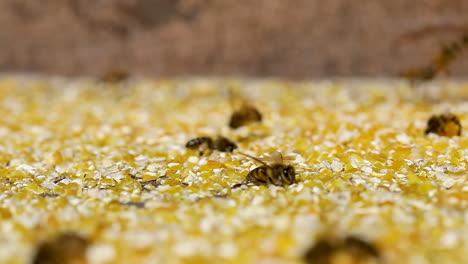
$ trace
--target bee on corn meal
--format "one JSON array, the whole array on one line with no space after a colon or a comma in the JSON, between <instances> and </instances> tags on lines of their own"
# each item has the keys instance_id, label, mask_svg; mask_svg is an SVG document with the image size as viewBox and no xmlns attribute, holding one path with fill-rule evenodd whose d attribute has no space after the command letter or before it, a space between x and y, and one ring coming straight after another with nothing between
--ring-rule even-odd
<instances>
[{"instance_id":1,"label":"bee on corn meal","mask_svg":"<svg viewBox=\"0 0 468 264\"><path fill-rule=\"evenodd\" d=\"M445 136L449 137L456 136L460 136L462 129L461 124L458 118L454 115L450 113L445 113L447 114L435 115L431 116L427 123L427 127L424 134L434 133L440 136Z\"/></svg>"},{"instance_id":2,"label":"bee on corn meal","mask_svg":"<svg viewBox=\"0 0 468 264\"><path fill-rule=\"evenodd\" d=\"M64 233L53 239L44 241L40 244L32 262L34 264L87 264L86 252L89 242L84 238L74 233Z\"/></svg>"},{"instance_id":3,"label":"bee on corn meal","mask_svg":"<svg viewBox=\"0 0 468 264\"><path fill-rule=\"evenodd\" d=\"M211 151L216 150L223 152L231 152L237 148L237 145L233 142L225 137L219 136L213 140L211 137L203 136L205 137L198 137L190 140L185 144L186 148L191 149L198 150L200 156L206 153L210 153Z\"/></svg>"},{"instance_id":4,"label":"bee on corn meal","mask_svg":"<svg viewBox=\"0 0 468 264\"><path fill-rule=\"evenodd\" d=\"M230 118L229 123L229 128L235 129L246 125L250 123L257 122L262 122L262 116L255 106L252 105L247 99L236 93L232 90L230 90L230 97L231 105L234 110Z\"/></svg>"},{"instance_id":5,"label":"bee on corn meal","mask_svg":"<svg viewBox=\"0 0 468 264\"><path fill-rule=\"evenodd\" d=\"M374 263L380 263L380 255L378 249L373 245L366 241L354 236L349 236L341 240L336 240L322 239L318 241L305 253L304 258L305 263L309 264L361 264L365 263L369 264Z\"/></svg>"},{"instance_id":6,"label":"bee on corn meal","mask_svg":"<svg viewBox=\"0 0 468 264\"><path fill-rule=\"evenodd\" d=\"M236 188L249 183L262 184L271 184L281 186L292 184L296 182L295 175L295 170L293 166L284 164L284 161L292 159L291 157L283 157L280 152L272 152L265 162L252 156L243 153L239 153L263 165L254 169L248 173L244 181L238 184L236 184L231 188Z\"/></svg>"}]
</instances>

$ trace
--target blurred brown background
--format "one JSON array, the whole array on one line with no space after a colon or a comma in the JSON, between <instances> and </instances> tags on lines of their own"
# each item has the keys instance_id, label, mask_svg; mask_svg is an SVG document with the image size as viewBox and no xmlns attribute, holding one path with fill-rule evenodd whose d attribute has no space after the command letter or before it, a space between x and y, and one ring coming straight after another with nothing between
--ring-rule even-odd
<instances>
[{"instance_id":1,"label":"blurred brown background","mask_svg":"<svg viewBox=\"0 0 468 264\"><path fill-rule=\"evenodd\" d=\"M0 0L0 71L20 71L75 75L99 74L117 68L125 69L134 74L156 76L179 75L221 75L276 76L296 78L308 78L332 76L392 76L409 67L426 65L442 44L455 40L468 31L468 0L295 0L290 1L282 0L103 0ZM452 66L451 76L468 76L468 51Z\"/></svg>"}]
</instances>

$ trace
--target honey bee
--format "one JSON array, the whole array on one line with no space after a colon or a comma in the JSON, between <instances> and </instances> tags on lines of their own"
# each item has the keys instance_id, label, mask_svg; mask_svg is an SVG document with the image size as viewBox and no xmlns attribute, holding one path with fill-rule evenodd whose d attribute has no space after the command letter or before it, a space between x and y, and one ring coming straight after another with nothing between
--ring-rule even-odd
<instances>
[{"instance_id":1,"label":"honey bee","mask_svg":"<svg viewBox=\"0 0 468 264\"><path fill-rule=\"evenodd\" d=\"M380 255L378 249L373 245L357 237L349 236L342 240L335 240L333 241L325 239L320 240L304 254L304 259L306 263L315 264L353 264L366 263L368 264L380 262Z\"/></svg>"},{"instance_id":2,"label":"honey bee","mask_svg":"<svg viewBox=\"0 0 468 264\"><path fill-rule=\"evenodd\" d=\"M260 184L264 184L268 185L271 184L281 186L292 184L296 182L295 175L295 168L291 165L285 165L283 162L287 159L292 159L288 157L283 157L281 153L277 152L273 152L268 159L271 161L269 165L263 161L259 159L243 153L240 153L263 165L254 169L248 173L244 181L238 184L236 184L231 188L235 188L251 183Z\"/></svg>"},{"instance_id":3,"label":"honey bee","mask_svg":"<svg viewBox=\"0 0 468 264\"><path fill-rule=\"evenodd\" d=\"M205 137L199 137L188 141L185 146L190 149L194 149L199 151L199 155L201 156L206 153L211 151L216 150L223 152L231 152L237 148L237 145L233 142L225 137L219 136L213 140L211 137Z\"/></svg>"},{"instance_id":4,"label":"honey bee","mask_svg":"<svg viewBox=\"0 0 468 264\"><path fill-rule=\"evenodd\" d=\"M431 116L427 123L427 127L424 134L434 133L440 136L445 136L449 137L456 136L460 136L462 131L461 123L458 118L454 115L450 113L445 113L447 114L435 115Z\"/></svg>"},{"instance_id":5,"label":"honey bee","mask_svg":"<svg viewBox=\"0 0 468 264\"><path fill-rule=\"evenodd\" d=\"M84 238L74 233L65 233L60 235L54 239L45 241L40 244L32 262L34 264L87 264L86 252L89 242Z\"/></svg>"},{"instance_id":6,"label":"honey bee","mask_svg":"<svg viewBox=\"0 0 468 264\"><path fill-rule=\"evenodd\" d=\"M229 128L235 129L246 125L250 123L257 122L262 122L262 116L260 112L245 98L236 93L232 90L230 90L230 96L231 104L234 110L230 118L229 123Z\"/></svg>"},{"instance_id":7,"label":"honey bee","mask_svg":"<svg viewBox=\"0 0 468 264\"><path fill-rule=\"evenodd\" d=\"M432 61L428 66L420 68L407 70L402 73L401 76L409 80L413 84L418 81L428 81L433 79L441 72L447 73L449 66L462 52L468 45L468 35L464 35L461 40L442 47L438 53L432 60Z\"/></svg>"}]
</instances>

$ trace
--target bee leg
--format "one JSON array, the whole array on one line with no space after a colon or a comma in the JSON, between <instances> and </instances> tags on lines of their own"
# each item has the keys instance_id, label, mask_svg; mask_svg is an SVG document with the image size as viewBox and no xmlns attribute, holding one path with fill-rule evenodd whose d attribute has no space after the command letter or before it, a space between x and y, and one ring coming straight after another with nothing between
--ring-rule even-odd
<instances>
[{"instance_id":1,"label":"bee leg","mask_svg":"<svg viewBox=\"0 0 468 264\"><path fill-rule=\"evenodd\" d=\"M202 145L199 149L199 156L204 156L205 154L210 155L211 155L212 151L212 150L209 146L205 144L206 145Z\"/></svg>"},{"instance_id":2,"label":"bee leg","mask_svg":"<svg viewBox=\"0 0 468 264\"><path fill-rule=\"evenodd\" d=\"M213 149L208 148L205 153L206 153L207 156L209 156L213 153Z\"/></svg>"},{"instance_id":3,"label":"bee leg","mask_svg":"<svg viewBox=\"0 0 468 264\"><path fill-rule=\"evenodd\" d=\"M245 184L243 183L245 182L241 182L241 183L234 184L231 188L231 189L235 189L240 187Z\"/></svg>"},{"instance_id":4,"label":"bee leg","mask_svg":"<svg viewBox=\"0 0 468 264\"><path fill-rule=\"evenodd\" d=\"M252 179L248 178L247 178L241 182L236 184L231 187L232 189L240 187L243 185L246 185L252 181Z\"/></svg>"},{"instance_id":5,"label":"bee leg","mask_svg":"<svg viewBox=\"0 0 468 264\"><path fill-rule=\"evenodd\" d=\"M258 186L259 185L268 186L268 184L266 182L262 181L257 181L253 182L256 183L254 184Z\"/></svg>"},{"instance_id":6,"label":"bee leg","mask_svg":"<svg viewBox=\"0 0 468 264\"><path fill-rule=\"evenodd\" d=\"M255 179L251 179L245 184L252 183L256 185L268 185L268 182L263 181L261 180Z\"/></svg>"},{"instance_id":7,"label":"bee leg","mask_svg":"<svg viewBox=\"0 0 468 264\"><path fill-rule=\"evenodd\" d=\"M250 183L255 181L255 180L249 177L248 176L245 180L240 183L238 183L234 185L231 187L232 189L240 187L243 185L246 185Z\"/></svg>"}]
</instances>

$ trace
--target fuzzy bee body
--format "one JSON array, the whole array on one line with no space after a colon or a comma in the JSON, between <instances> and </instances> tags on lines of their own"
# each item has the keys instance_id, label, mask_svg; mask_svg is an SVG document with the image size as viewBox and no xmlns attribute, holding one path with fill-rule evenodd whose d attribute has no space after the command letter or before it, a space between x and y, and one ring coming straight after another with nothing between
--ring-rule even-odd
<instances>
[{"instance_id":1,"label":"fuzzy bee body","mask_svg":"<svg viewBox=\"0 0 468 264\"><path fill-rule=\"evenodd\" d=\"M440 115L434 115L428 120L427 125L425 132L426 135L430 133L434 133L440 136L449 136L447 137L456 136L460 136L462 131L461 124L459 120L455 115L451 114L444 114Z\"/></svg>"},{"instance_id":2,"label":"fuzzy bee body","mask_svg":"<svg viewBox=\"0 0 468 264\"><path fill-rule=\"evenodd\" d=\"M271 184L279 186L289 185L295 182L295 173L294 169L291 165L277 164L272 164L274 165L262 166L258 167L248 173L246 177L246 182L254 182L262 184Z\"/></svg>"},{"instance_id":3,"label":"fuzzy bee body","mask_svg":"<svg viewBox=\"0 0 468 264\"><path fill-rule=\"evenodd\" d=\"M213 140L209 137L198 137L191 140L189 140L186 144L186 148L194 149L198 148L203 145L205 145L210 148L213 148Z\"/></svg>"},{"instance_id":4,"label":"fuzzy bee body","mask_svg":"<svg viewBox=\"0 0 468 264\"><path fill-rule=\"evenodd\" d=\"M262 122L262 115L256 107L246 98L237 92L232 89L229 90L230 98L230 103L233 110L234 110L231 116L228 124L230 128L235 129L249 124L255 122Z\"/></svg>"},{"instance_id":5,"label":"fuzzy bee body","mask_svg":"<svg viewBox=\"0 0 468 264\"><path fill-rule=\"evenodd\" d=\"M260 112L254 107L250 105L244 105L239 109L232 114L229 122L229 127L235 129L253 122L261 122L262 120L262 116Z\"/></svg>"},{"instance_id":6,"label":"fuzzy bee body","mask_svg":"<svg viewBox=\"0 0 468 264\"><path fill-rule=\"evenodd\" d=\"M186 148L191 149L199 150L199 155L203 155L204 153L208 151L217 150L223 152L231 152L238 147L237 146L236 144L230 140L224 137L220 136L219 136L214 140L210 137L200 137L190 140L185 144Z\"/></svg>"},{"instance_id":7,"label":"fuzzy bee body","mask_svg":"<svg viewBox=\"0 0 468 264\"><path fill-rule=\"evenodd\" d=\"M219 151L224 152L233 152L236 148L237 150L237 146L234 142L224 137L220 136L214 140L213 144L213 148Z\"/></svg>"},{"instance_id":8,"label":"fuzzy bee body","mask_svg":"<svg viewBox=\"0 0 468 264\"><path fill-rule=\"evenodd\" d=\"M283 164L283 159L282 155L278 152L274 152L272 157L276 163L268 164L258 159L248 155L240 153L255 160L263 165L254 169L248 173L244 181L240 183L233 186L233 189L249 183L261 184L270 185L283 186L292 184L296 182L295 173L295 168L291 165L287 165Z\"/></svg>"}]
</instances>

